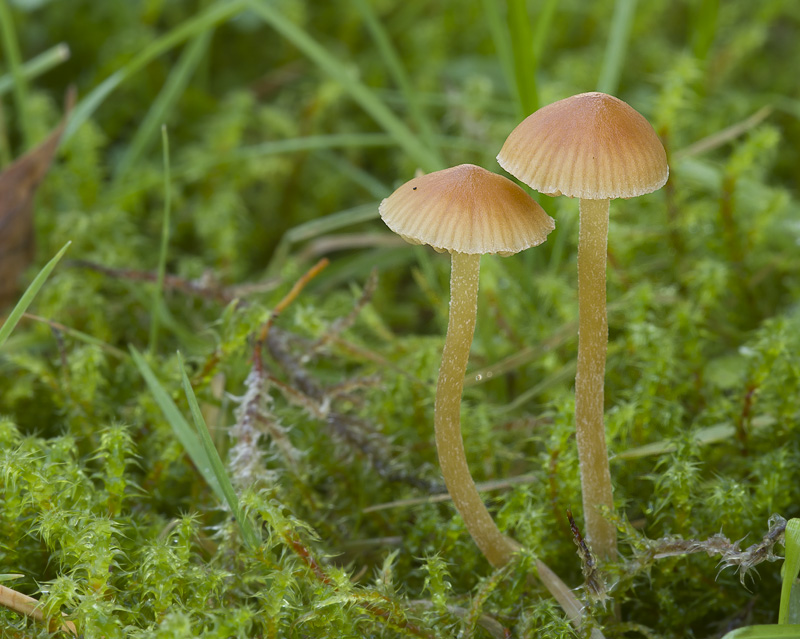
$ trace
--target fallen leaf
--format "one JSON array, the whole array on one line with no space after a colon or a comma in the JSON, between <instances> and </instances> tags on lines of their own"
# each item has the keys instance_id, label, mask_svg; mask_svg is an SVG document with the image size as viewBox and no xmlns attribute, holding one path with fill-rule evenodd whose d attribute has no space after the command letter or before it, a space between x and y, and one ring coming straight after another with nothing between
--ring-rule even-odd
<instances>
[{"instance_id":1,"label":"fallen leaf","mask_svg":"<svg viewBox=\"0 0 800 639\"><path fill-rule=\"evenodd\" d=\"M75 102L75 91L71 89L67 95L64 115L60 124L40 145L21 156L0 173L0 309L16 300L19 291L18 282L21 273L33 262L35 247L33 216L33 201L38 187L48 172L70 113Z\"/></svg>"}]
</instances>

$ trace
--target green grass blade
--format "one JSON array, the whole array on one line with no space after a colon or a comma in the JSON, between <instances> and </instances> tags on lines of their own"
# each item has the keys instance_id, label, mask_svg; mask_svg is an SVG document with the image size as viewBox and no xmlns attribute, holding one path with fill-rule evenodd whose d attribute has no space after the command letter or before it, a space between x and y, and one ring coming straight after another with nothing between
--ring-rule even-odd
<instances>
[{"instance_id":1,"label":"green grass blade","mask_svg":"<svg viewBox=\"0 0 800 639\"><path fill-rule=\"evenodd\" d=\"M757 625L740 628L726 634L722 639L798 639L800 636L800 625L794 624L789 625Z\"/></svg>"},{"instance_id":2,"label":"green grass blade","mask_svg":"<svg viewBox=\"0 0 800 639\"><path fill-rule=\"evenodd\" d=\"M355 224L374 219L378 217L378 203L375 202L327 215L298 225L294 227L284 234L274 252L267 269L267 275L276 275L287 259L293 244L311 239L340 229Z\"/></svg>"},{"instance_id":3,"label":"green grass blade","mask_svg":"<svg viewBox=\"0 0 800 639\"><path fill-rule=\"evenodd\" d=\"M213 27L197 35L187 44L180 58L167 79L159 94L153 102L148 112L125 151L115 171L115 181L124 178L152 143L160 126L166 121L168 114L184 91L198 65L207 51L213 31Z\"/></svg>"},{"instance_id":4,"label":"green grass blade","mask_svg":"<svg viewBox=\"0 0 800 639\"><path fill-rule=\"evenodd\" d=\"M545 44L547 41L547 36L550 32L554 16L557 8L559 0L545 0L537 18L533 38L534 54L534 58L539 66L545 49Z\"/></svg>"},{"instance_id":5,"label":"green grass blade","mask_svg":"<svg viewBox=\"0 0 800 639\"><path fill-rule=\"evenodd\" d=\"M184 22L178 27L156 40L137 55L125 66L111 75L87 95L75 108L62 136L61 144L65 144L78 128L84 124L111 93L128 78L136 73L154 59L183 42L214 27L244 10L247 6L247 0L219 0L205 10L200 12L193 18Z\"/></svg>"},{"instance_id":6,"label":"green grass blade","mask_svg":"<svg viewBox=\"0 0 800 639\"><path fill-rule=\"evenodd\" d=\"M438 150L432 145L434 141L434 129L413 88L401 60L386 31L382 24L378 19L372 6L371 0L354 0L367 28L376 44L379 53L386 67L402 94L410 116L419 131L425 139L431 141L431 153L436 155L438 163L443 166L445 161L439 156Z\"/></svg>"},{"instance_id":7,"label":"green grass blade","mask_svg":"<svg viewBox=\"0 0 800 639\"><path fill-rule=\"evenodd\" d=\"M184 417L168 393L163 387L142 355L135 347L130 346L130 352L137 367L165 418L197 469L215 494L223 502L226 498L212 468L212 463L200 438Z\"/></svg>"},{"instance_id":8,"label":"green grass blade","mask_svg":"<svg viewBox=\"0 0 800 639\"><path fill-rule=\"evenodd\" d=\"M71 241L65 244L62 248L40 271L26 290L0 329L0 348L2 347L33 300L47 279L70 245Z\"/></svg>"},{"instance_id":9,"label":"green grass blade","mask_svg":"<svg viewBox=\"0 0 800 639\"><path fill-rule=\"evenodd\" d=\"M609 37L604 56L600 76L598 81L597 90L604 93L615 94L618 88L622 68L636 8L636 0L616 0Z\"/></svg>"},{"instance_id":10,"label":"green grass blade","mask_svg":"<svg viewBox=\"0 0 800 639\"><path fill-rule=\"evenodd\" d=\"M166 125L162 129L164 176L164 208L156 285L153 295L153 308L157 309L164 303L163 294L167 255L170 232L171 199L169 141ZM154 312L151 316L151 327L149 343L150 354L155 354L158 338L159 320L159 314Z\"/></svg>"},{"instance_id":11,"label":"green grass blade","mask_svg":"<svg viewBox=\"0 0 800 639\"><path fill-rule=\"evenodd\" d=\"M515 80L520 101L520 110L524 118L538 109L539 102L536 78L537 72L537 62L534 56L534 49L533 34L527 10L526 0L509 0L507 19L513 55Z\"/></svg>"},{"instance_id":12,"label":"green grass blade","mask_svg":"<svg viewBox=\"0 0 800 639\"><path fill-rule=\"evenodd\" d=\"M692 35L691 40L693 55L700 60L706 60L715 39L719 22L719 16L720 0L701 0L695 3L691 15L691 21Z\"/></svg>"},{"instance_id":13,"label":"green grass blade","mask_svg":"<svg viewBox=\"0 0 800 639\"><path fill-rule=\"evenodd\" d=\"M496 0L483 0L483 9L499 61L509 89L517 98L517 103L521 105L521 100L519 95L514 68L514 55L509 41L507 28L503 21L503 17L500 9L501 3Z\"/></svg>"},{"instance_id":14,"label":"green grass blade","mask_svg":"<svg viewBox=\"0 0 800 639\"><path fill-rule=\"evenodd\" d=\"M391 189L385 184L379 180L369 171L362 168L351 162L347 159L330 151L323 150L318 152L317 157L323 162L329 166L332 171L339 172L345 176L348 180L364 189L373 197L380 200L387 196L391 193Z\"/></svg>"},{"instance_id":15,"label":"green grass blade","mask_svg":"<svg viewBox=\"0 0 800 639\"><path fill-rule=\"evenodd\" d=\"M339 83L362 108L370 115L423 170L430 172L444 168L436 153L402 122L371 89L357 79L345 63L339 60L306 32L282 15L273 3L263 0L251 0L250 5L255 13L287 39L318 66L324 73Z\"/></svg>"},{"instance_id":16,"label":"green grass blade","mask_svg":"<svg viewBox=\"0 0 800 639\"><path fill-rule=\"evenodd\" d=\"M7 0L0 0L0 34L2 38L2 48L13 79L14 98L17 120L20 125L24 148L28 149L32 143L32 127L28 116L27 81L23 70L19 46L15 31L13 18Z\"/></svg>"},{"instance_id":17,"label":"green grass blade","mask_svg":"<svg viewBox=\"0 0 800 639\"><path fill-rule=\"evenodd\" d=\"M45 324L63 334L71 337L86 344L98 347L113 356L119 359L125 360L129 358L129 354L109 344L98 338L73 328L37 315L29 313L24 313L24 317L28 320Z\"/></svg>"},{"instance_id":18,"label":"green grass blade","mask_svg":"<svg viewBox=\"0 0 800 639\"><path fill-rule=\"evenodd\" d=\"M45 73L69 59L70 55L70 49L66 44L61 43L41 53L22 65L21 70L22 75L25 80L31 80ZM0 76L0 97L14 88L14 77L11 73Z\"/></svg>"},{"instance_id":19,"label":"green grass blade","mask_svg":"<svg viewBox=\"0 0 800 639\"><path fill-rule=\"evenodd\" d=\"M785 540L785 559L783 567L782 584L778 623L784 625L789 623L790 613L791 591L800 570L800 519L795 518L788 520L784 534Z\"/></svg>"},{"instance_id":20,"label":"green grass blade","mask_svg":"<svg viewBox=\"0 0 800 639\"><path fill-rule=\"evenodd\" d=\"M207 456L210 460L213 472L229 506L240 527L245 542L250 549L258 547L259 543L256 532L240 506L239 501L223 463L213 443L208 429L187 375L179 352L178 355L184 391L186 395L194 422Z\"/></svg>"}]
</instances>

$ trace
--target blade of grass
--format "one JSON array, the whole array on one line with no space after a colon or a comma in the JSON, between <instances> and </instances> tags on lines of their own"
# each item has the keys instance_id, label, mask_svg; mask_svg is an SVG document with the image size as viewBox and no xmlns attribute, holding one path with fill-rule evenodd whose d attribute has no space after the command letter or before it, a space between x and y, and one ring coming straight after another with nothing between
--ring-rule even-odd
<instances>
[{"instance_id":1,"label":"blade of grass","mask_svg":"<svg viewBox=\"0 0 800 639\"><path fill-rule=\"evenodd\" d=\"M347 159L330 151L322 150L318 152L317 157L330 167L331 170L340 172L347 177L350 181L366 190L374 198L381 199L389 195L391 191L388 186L379 180L370 172L351 162Z\"/></svg>"},{"instance_id":2,"label":"blade of grass","mask_svg":"<svg viewBox=\"0 0 800 639\"><path fill-rule=\"evenodd\" d=\"M3 51L9 67L13 82L16 117L21 130L24 149L28 149L32 143L32 127L28 115L27 82L22 65L21 56L12 15L7 0L0 0L0 33L2 37Z\"/></svg>"},{"instance_id":3,"label":"blade of grass","mask_svg":"<svg viewBox=\"0 0 800 639\"><path fill-rule=\"evenodd\" d=\"M273 275L278 273L287 259L293 244L311 239L321 235L327 234L345 227L378 218L378 203L374 202L331 214L306 222L294 227L284 234L274 252L267 269L267 273Z\"/></svg>"},{"instance_id":4,"label":"blade of grass","mask_svg":"<svg viewBox=\"0 0 800 639\"><path fill-rule=\"evenodd\" d=\"M525 117L538 109L539 99L536 79L537 69L537 62L534 56L534 50L533 35L527 11L526 0L508 0L507 24L510 35L514 66L514 74L520 102L519 104L521 116Z\"/></svg>"},{"instance_id":5,"label":"blade of grass","mask_svg":"<svg viewBox=\"0 0 800 639\"><path fill-rule=\"evenodd\" d=\"M430 148L439 165L444 166L444 162L434 144L434 129L427 115L412 86L402 62L383 25L377 17L370 1L366 0L354 0L365 24L373 39L388 71L401 92L410 116L422 136L431 142Z\"/></svg>"},{"instance_id":6,"label":"blade of grass","mask_svg":"<svg viewBox=\"0 0 800 639\"><path fill-rule=\"evenodd\" d=\"M240 506L239 501L219 454L214 445L184 367L181 355L178 352L178 360L181 372L183 386L195 425L196 431L199 436L207 456L210 460L212 469L217 481L221 488L226 501L238 523L244 540L248 547L252 549L258 547L259 541L255 530Z\"/></svg>"},{"instance_id":7,"label":"blade of grass","mask_svg":"<svg viewBox=\"0 0 800 639\"><path fill-rule=\"evenodd\" d=\"M617 93L618 86L636 7L636 0L616 0L609 36L603 60L597 87L598 91L611 94Z\"/></svg>"},{"instance_id":8,"label":"blade of grass","mask_svg":"<svg viewBox=\"0 0 800 639\"><path fill-rule=\"evenodd\" d=\"M371 89L357 79L345 63L338 59L305 31L289 20L278 11L274 4L265 0L249 0L252 10L309 58L327 75L339 83L362 108L388 133L394 138L398 146L404 150L424 171L431 172L444 168L435 152L401 121Z\"/></svg>"},{"instance_id":9,"label":"blade of grass","mask_svg":"<svg viewBox=\"0 0 800 639\"><path fill-rule=\"evenodd\" d=\"M212 468L212 463L200 438L181 413L176 405L155 375L142 354L132 345L129 348L134 361L138 369L165 418L197 469L201 475L220 501L226 501L225 495Z\"/></svg>"},{"instance_id":10,"label":"blade of grass","mask_svg":"<svg viewBox=\"0 0 800 639\"><path fill-rule=\"evenodd\" d=\"M22 75L25 80L30 80L42 75L48 71L69 59L70 55L70 50L67 44L61 43L51 48L36 56L22 65L21 70ZM0 76L0 97L14 88L14 77L11 73Z\"/></svg>"},{"instance_id":11,"label":"blade of grass","mask_svg":"<svg viewBox=\"0 0 800 639\"><path fill-rule=\"evenodd\" d=\"M186 45L179 59L135 134L116 167L114 177L115 181L123 179L151 144L159 128L166 120L168 114L184 91L199 63L207 51L213 32L213 27L196 36Z\"/></svg>"},{"instance_id":12,"label":"blade of grass","mask_svg":"<svg viewBox=\"0 0 800 639\"><path fill-rule=\"evenodd\" d=\"M782 572L782 584L778 623L784 625L790 622L790 605L792 588L800 570L800 519L794 518L787 522L784 535L785 541L785 559Z\"/></svg>"},{"instance_id":13,"label":"blade of grass","mask_svg":"<svg viewBox=\"0 0 800 639\"><path fill-rule=\"evenodd\" d=\"M163 295L167 253L170 233L171 199L169 142L166 126L162 126L162 136L164 171L164 208L156 285L153 294L153 309L159 308L164 302ZM149 349L151 354L155 354L157 346L159 325L159 313L151 313L151 326L149 342Z\"/></svg>"},{"instance_id":14,"label":"blade of grass","mask_svg":"<svg viewBox=\"0 0 800 639\"><path fill-rule=\"evenodd\" d=\"M214 27L244 10L248 5L248 0L220 0L163 36L157 39L138 54L126 65L111 75L88 94L75 108L60 141L62 145L88 120L110 94L127 79L139 71L154 59L188 39Z\"/></svg>"},{"instance_id":15,"label":"blade of grass","mask_svg":"<svg viewBox=\"0 0 800 639\"><path fill-rule=\"evenodd\" d=\"M227 164L275 155L332 149L390 147L396 146L395 138L385 133L354 133L352 134L334 134L307 136L282 140L277 140L241 147L223 155L211 155L179 164L172 171L173 179L189 181L201 179L211 169ZM113 196L122 199L133 194L153 188L161 177L155 178L149 175L139 180L132 186L121 179ZM478 142L450 137L438 137L441 148L450 148L463 152L481 153L485 151L485 146Z\"/></svg>"},{"instance_id":16,"label":"blade of grass","mask_svg":"<svg viewBox=\"0 0 800 639\"><path fill-rule=\"evenodd\" d=\"M545 1L536 19L536 24L533 37L534 58L539 66L541 61L547 39L547 36L550 32L552 23L559 0L545 0Z\"/></svg>"},{"instance_id":17,"label":"blade of grass","mask_svg":"<svg viewBox=\"0 0 800 639\"><path fill-rule=\"evenodd\" d=\"M514 68L514 55L507 36L508 32L500 9L501 3L496 0L483 0L483 9L501 67L510 91L516 97L517 105L522 104L517 85Z\"/></svg>"},{"instance_id":18,"label":"blade of grass","mask_svg":"<svg viewBox=\"0 0 800 639\"><path fill-rule=\"evenodd\" d=\"M29 306L47 279L70 245L72 241L68 241L62 248L40 271L26 290L0 329L0 348L2 347Z\"/></svg>"}]
</instances>

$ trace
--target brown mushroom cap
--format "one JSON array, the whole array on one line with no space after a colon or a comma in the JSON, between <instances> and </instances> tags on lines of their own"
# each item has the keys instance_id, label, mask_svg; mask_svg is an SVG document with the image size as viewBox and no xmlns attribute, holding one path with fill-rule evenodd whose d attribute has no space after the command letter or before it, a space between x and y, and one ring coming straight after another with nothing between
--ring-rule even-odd
<instances>
[{"instance_id":1,"label":"brown mushroom cap","mask_svg":"<svg viewBox=\"0 0 800 639\"><path fill-rule=\"evenodd\" d=\"M516 127L504 144L497 158L500 165L510 173L539 192L588 199L630 198L657 190L666 183L669 171L663 146L649 122L625 102L604 93L594 92L576 95L545 106L532 114Z\"/></svg>"},{"instance_id":2,"label":"brown mushroom cap","mask_svg":"<svg viewBox=\"0 0 800 639\"><path fill-rule=\"evenodd\" d=\"M542 243L554 228L554 222L530 196L508 179L474 165L465 164L417 177L404 184L380 204L379 213L389 228L411 243L429 245L437 250L474 254L495 253L506 256Z\"/></svg>"}]
</instances>

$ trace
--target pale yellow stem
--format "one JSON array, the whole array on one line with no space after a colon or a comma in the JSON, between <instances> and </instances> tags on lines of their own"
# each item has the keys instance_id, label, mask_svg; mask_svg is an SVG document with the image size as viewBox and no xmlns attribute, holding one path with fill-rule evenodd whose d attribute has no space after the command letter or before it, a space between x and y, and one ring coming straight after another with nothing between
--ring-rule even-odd
<instances>
[{"instance_id":1,"label":"pale yellow stem","mask_svg":"<svg viewBox=\"0 0 800 639\"><path fill-rule=\"evenodd\" d=\"M576 379L576 395L575 416L586 536L596 554L601 558L612 560L616 558L616 531L614 526L601 515L598 505L614 509L604 423L604 382L608 335L606 304L606 266L609 208L609 200L581 200L580 202L580 220L578 258L579 338Z\"/></svg>"},{"instance_id":2,"label":"pale yellow stem","mask_svg":"<svg viewBox=\"0 0 800 639\"><path fill-rule=\"evenodd\" d=\"M476 322L480 256L453 252L452 256L451 279L451 296L448 328L440 367L435 406L435 431L438 456L447 489L469 532L480 549L495 568L507 564L516 548L517 544L500 532L478 493L467 464L460 425L460 409L465 373Z\"/></svg>"},{"instance_id":3,"label":"pale yellow stem","mask_svg":"<svg viewBox=\"0 0 800 639\"><path fill-rule=\"evenodd\" d=\"M466 368L475 327L477 311L477 299L480 265L480 255L452 253L450 309L448 327L439 374L435 406L435 424L437 451L447 489L471 536L493 567L502 567L510 561L514 552L520 548L519 544L500 532L478 493L467 464L460 424L460 409ZM562 580L543 562L537 559L536 566L539 578L565 611L571 623L577 628L581 628L585 620L582 605ZM593 628L590 639L605 639L600 631Z\"/></svg>"}]
</instances>

